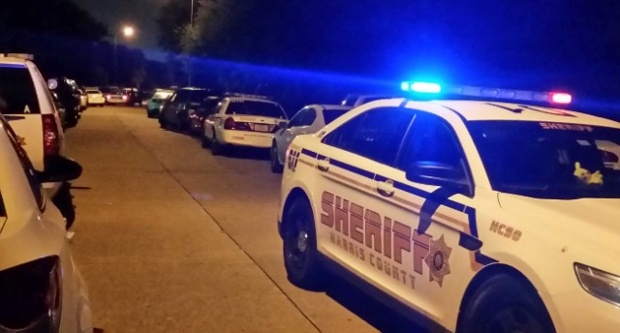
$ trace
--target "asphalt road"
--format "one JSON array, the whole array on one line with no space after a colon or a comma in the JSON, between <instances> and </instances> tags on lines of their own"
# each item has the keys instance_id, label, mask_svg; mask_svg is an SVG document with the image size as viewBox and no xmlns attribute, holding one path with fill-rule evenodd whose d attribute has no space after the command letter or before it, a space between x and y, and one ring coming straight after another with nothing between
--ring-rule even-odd
<instances>
[{"instance_id":1,"label":"asphalt road","mask_svg":"<svg viewBox=\"0 0 620 333\"><path fill-rule=\"evenodd\" d=\"M67 154L81 163L84 169L82 177L73 182L77 219L73 229L76 233L72 245L77 264L88 284L96 325L108 332L354 332L422 332L414 325L334 277L327 293L310 292L296 288L287 280L282 260L281 243L276 227L276 213L279 201L280 176L270 173L267 151L241 150L231 156L213 157L209 150L202 149L198 140L187 135L160 129L157 120L147 118L143 108L104 107L86 109L78 126L66 132Z\"/></svg>"}]
</instances>

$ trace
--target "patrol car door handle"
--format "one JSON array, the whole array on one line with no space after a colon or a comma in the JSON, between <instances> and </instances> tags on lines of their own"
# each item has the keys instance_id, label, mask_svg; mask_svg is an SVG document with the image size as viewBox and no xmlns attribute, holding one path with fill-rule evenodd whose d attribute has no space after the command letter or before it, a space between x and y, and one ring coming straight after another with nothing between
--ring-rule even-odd
<instances>
[{"instance_id":1,"label":"patrol car door handle","mask_svg":"<svg viewBox=\"0 0 620 333\"><path fill-rule=\"evenodd\" d=\"M394 186L392 181L385 181L381 182L378 182L377 187L377 192L383 196L386 197L391 197L395 194Z\"/></svg>"},{"instance_id":2,"label":"patrol car door handle","mask_svg":"<svg viewBox=\"0 0 620 333\"><path fill-rule=\"evenodd\" d=\"M330 164L330 159L328 158L324 158L326 159L319 160L317 164L317 167L319 170L324 172L329 170Z\"/></svg>"}]
</instances>

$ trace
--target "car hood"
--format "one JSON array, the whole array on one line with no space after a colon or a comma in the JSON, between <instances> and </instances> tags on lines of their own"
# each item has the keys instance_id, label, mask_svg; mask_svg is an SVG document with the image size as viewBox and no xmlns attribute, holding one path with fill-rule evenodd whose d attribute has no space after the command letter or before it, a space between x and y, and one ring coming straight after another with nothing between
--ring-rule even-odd
<instances>
[{"instance_id":1,"label":"car hood","mask_svg":"<svg viewBox=\"0 0 620 333\"><path fill-rule=\"evenodd\" d=\"M620 199L583 198L566 200L548 199L540 199L510 194L500 193L498 198L501 208L526 216L531 219L555 224L557 228L576 233L581 238L591 238L595 241L612 238L616 241L620 239Z\"/></svg>"}]
</instances>

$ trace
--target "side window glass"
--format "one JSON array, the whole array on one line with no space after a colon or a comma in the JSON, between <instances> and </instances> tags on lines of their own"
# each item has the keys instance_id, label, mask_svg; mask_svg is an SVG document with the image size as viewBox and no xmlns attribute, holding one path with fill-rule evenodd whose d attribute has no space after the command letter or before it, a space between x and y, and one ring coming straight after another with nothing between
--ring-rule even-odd
<instances>
[{"instance_id":1,"label":"side window glass","mask_svg":"<svg viewBox=\"0 0 620 333\"><path fill-rule=\"evenodd\" d=\"M307 110L308 109L302 109L296 113L291 119L288 124L287 128L296 127L301 126L304 115Z\"/></svg>"},{"instance_id":2,"label":"side window glass","mask_svg":"<svg viewBox=\"0 0 620 333\"><path fill-rule=\"evenodd\" d=\"M404 109L393 107L387 108L379 108L370 110L345 123L326 137L323 142L330 145L341 148L384 164L393 165L395 161L398 149L411 123L413 116L413 112Z\"/></svg>"},{"instance_id":3,"label":"side window glass","mask_svg":"<svg viewBox=\"0 0 620 333\"><path fill-rule=\"evenodd\" d=\"M303 126L309 126L313 124L317 116L316 114L316 110L312 108L310 110L309 108L303 120Z\"/></svg>"},{"instance_id":4,"label":"side window glass","mask_svg":"<svg viewBox=\"0 0 620 333\"><path fill-rule=\"evenodd\" d=\"M396 165L400 169L405 171L415 164L424 165L441 169L449 168L455 171L455 176L461 180L466 180L465 159L457 139L450 126L442 119L434 115L421 112L416 116L399 152Z\"/></svg>"}]
</instances>

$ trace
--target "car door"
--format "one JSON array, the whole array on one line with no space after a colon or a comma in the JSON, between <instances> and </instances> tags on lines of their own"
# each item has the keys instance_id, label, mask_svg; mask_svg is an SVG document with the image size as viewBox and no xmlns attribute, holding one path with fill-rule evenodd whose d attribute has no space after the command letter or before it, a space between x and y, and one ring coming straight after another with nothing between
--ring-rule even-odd
<instances>
[{"instance_id":1,"label":"car door","mask_svg":"<svg viewBox=\"0 0 620 333\"><path fill-rule=\"evenodd\" d=\"M289 145L297 135L310 133L309 128L316 118L316 109L312 107L305 107L296 113L291 119L287 125L286 128L276 133L275 138L277 146L278 158L282 164L285 159L285 155Z\"/></svg>"},{"instance_id":2,"label":"car door","mask_svg":"<svg viewBox=\"0 0 620 333\"><path fill-rule=\"evenodd\" d=\"M379 211L385 211L383 228L392 235L383 239L391 241L391 253L385 251L379 257L390 264L392 272L387 272L384 265L384 286L402 301L414 308L427 313L429 317L440 323L453 314L454 304L459 304L464 288L478 268L474 258L474 250L482 244L471 236L470 223L475 213L470 205L473 194L473 183L466 158L457 136L450 124L439 116L426 112L418 111L400 147L394 165L381 165L376 171L375 178L377 184L389 183L394 185L377 205Z\"/></svg>"},{"instance_id":3,"label":"car door","mask_svg":"<svg viewBox=\"0 0 620 333\"><path fill-rule=\"evenodd\" d=\"M392 283L391 278L383 272L384 262L381 258L383 251L383 216L389 219L392 215L385 203L386 198L381 193L394 192L393 185L386 181L379 185L374 175L384 170L383 164L394 164L398 149L413 118L413 112L395 106L374 108L358 115L323 136L320 152L317 156L317 169L320 174L312 197L321 198L321 202L316 209L318 249L324 254L366 280L378 286Z\"/></svg>"}]
</instances>

